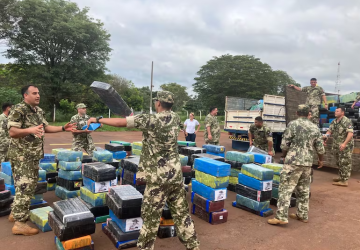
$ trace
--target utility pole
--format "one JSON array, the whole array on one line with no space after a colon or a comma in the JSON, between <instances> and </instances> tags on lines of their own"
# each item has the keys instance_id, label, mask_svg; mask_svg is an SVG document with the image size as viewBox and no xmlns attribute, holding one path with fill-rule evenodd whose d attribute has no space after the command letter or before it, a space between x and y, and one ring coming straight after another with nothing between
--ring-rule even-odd
<instances>
[{"instance_id":1,"label":"utility pole","mask_svg":"<svg viewBox=\"0 0 360 250\"><path fill-rule=\"evenodd\" d=\"M150 114L152 114L152 102L153 104L152 97L152 90L154 86L153 85L153 62L152 60L151 73L151 79L150 94Z\"/></svg>"},{"instance_id":2,"label":"utility pole","mask_svg":"<svg viewBox=\"0 0 360 250\"><path fill-rule=\"evenodd\" d=\"M338 62L337 78L335 86L335 93L339 94L340 90L341 81L340 76L340 62Z\"/></svg>"}]
</instances>

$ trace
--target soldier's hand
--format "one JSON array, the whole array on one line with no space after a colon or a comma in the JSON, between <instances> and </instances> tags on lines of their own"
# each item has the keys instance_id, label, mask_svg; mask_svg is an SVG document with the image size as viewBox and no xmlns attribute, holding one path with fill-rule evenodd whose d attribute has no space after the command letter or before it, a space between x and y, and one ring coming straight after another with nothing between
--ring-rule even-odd
<instances>
[{"instance_id":1,"label":"soldier's hand","mask_svg":"<svg viewBox=\"0 0 360 250\"><path fill-rule=\"evenodd\" d=\"M346 145L345 143L344 143L340 145L340 151L343 151L345 149Z\"/></svg>"},{"instance_id":2,"label":"soldier's hand","mask_svg":"<svg viewBox=\"0 0 360 250\"><path fill-rule=\"evenodd\" d=\"M42 123L41 125L40 125L33 127L29 128L30 135L31 134L32 134L36 137L41 138L44 134L44 128Z\"/></svg>"},{"instance_id":3,"label":"soldier's hand","mask_svg":"<svg viewBox=\"0 0 360 250\"><path fill-rule=\"evenodd\" d=\"M213 138L212 135L209 134L208 137L208 138L211 142Z\"/></svg>"},{"instance_id":4,"label":"soldier's hand","mask_svg":"<svg viewBox=\"0 0 360 250\"><path fill-rule=\"evenodd\" d=\"M320 161L319 159L318 164L318 168L322 168L323 166L323 161Z\"/></svg>"},{"instance_id":5,"label":"soldier's hand","mask_svg":"<svg viewBox=\"0 0 360 250\"><path fill-rule=\"evenodd\" d=\"M249 141L249 146L252 146L253 144L253 142L251 141Z\"/></svg>"},{"instance_id":6,"label":"soldier's hand","mask_svg":"<svg viewBox=\"0 0 360 250\"><path fill-rule=\"evenodd\" d=\"M287 86L289 86L289 87L293 88L295 86L291 84Z\"/></svg>"},{"instance_id":7,"label":"soldier's hand","mask_svg":"<svg viewBox=\"0 0 360 250\"><path fill-rule=\"evenodd\" d=\"M267 153L271 156L275 156L274 155L272 151L270 151Z\"/></svg>"},{"instance_id":8,"label":"soldier's hand","mask_svg":"<svg viewBox=\"0 0 360 250\"><path fill-rule=\"evenodd\" d=\"M70 123L70 122L64 125L64 127L65 131L70 132L74 131L75 129L76 131L76 123Z\"/></svg>"},{"instance_id":9,"label":"soldier's hand","mask_svg":"<svg viewBox=\"0 0 360 250\"><path fill-rule=\"evenodd\" d=\"M328 104L325 104L325 108L328 109Z\"/></svg>"},{"instance_id":10,"label":"soldier's hand","mask_svg":"<svg viewBox=\"0 0 360 250\"><path fill-rule=\"evenodd\" d=\"M355 105L355 103L350 107L353 109Z\"/></svg>"},{"instance_id":11,"label":"soldier's hand","mask_svg":"<svg viewBox=\"0 0 360 250\"><path fill-rule=\"evenodd\" d=\"M96 123L96 118L92 117L87 121L87 129L89 127L91 123Z\"/></svg>"}]
</instances>

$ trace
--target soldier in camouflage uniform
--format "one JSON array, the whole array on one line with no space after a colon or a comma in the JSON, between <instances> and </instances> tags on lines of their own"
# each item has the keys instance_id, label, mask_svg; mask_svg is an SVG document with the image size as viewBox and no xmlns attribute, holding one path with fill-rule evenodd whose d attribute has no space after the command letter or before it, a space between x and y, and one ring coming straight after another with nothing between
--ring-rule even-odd
<instances>
[{"instance_id":1,"label":"soldier in camouflage uniform","mask_svg":"<svg viewBox=\"0 0 360 250\"><path fill-rule=\"evenodd\" d=\"M289 215L291 218L299 220L303 222L308 222L309 198L309 190L311 170L313 163L314 147L319 157L319 167L322 167L323 163L323 155L325 151L321 134L317 126L307 119L310 109L310 107L306 105L299 105L297 113L299 118L289 123L288 126L283 135L281 146L283 153L283 157L285 157L283 170L281 172L280 176L278 207L275 218L268 220L268 223L274 225L288 223L288 212L292 193L296 188L297 206L297 213Z\"/></svg>"},{"instance_id":2,"label":"soldier in camouflage uniform","mask_svg":"<svg viewBox=\"0 0 360 250\"><path fill-rule=\"evenodd\" d=\"M194 224L189 213L189 208L186 198L186 194L183 183L180 160L177 145L179 130L183 126L179 116L170 110L174 102L173 93L166 91L162 91L157 93L155 100L155 108L158 113L153 115L147 114L142 114L125 118L127 119L115 118L90 118L88 124L98 122L112 126L122 127L137 128L143 132L143 146L140 159L138 175L141 179L146 180L146 187L143 199L142 210L142 216L144 223L140 231L140 235L138 241L138 249L149 250L154 248L154 244L157 234L162 212L165 202L167 202L174 220L177 234L180 240L187 249L199 250L199 244L195 230Z\"/></svg>"},{"instance_id":3,"label":"soldier in camouflage uniform","mask_svg":"<svg viewBox=\"0 0 360 250\"><path fill-rule=\"evenodd\" d=\"M321 98L325 104L325 108L328 109L327 100L323 88L319 86L317 86L317 79L313 77L310 81L311 85L303 88L302 89L298 87L293 85L289 85L289 86L294 88L295 89L306 93L307 95L306 104L311 107L310 108L312 112L312 122L317 125L319 124L319 110L318 105L322 104L321 103Z\"/></svg>"},{"instance_id":4,"label":"soldier in camouflage uniform","mask_svg":"<svg viewBox=\"0 0 360 250\"><path fill-rule=\"evenodd\" d=\"M360 92L358 92L355 100L353 104L352 103L352 108L354 108L355 104L358 102L360 102Z\"/></svg>"},{"instance_id":5,"label":"soldier in camouflage uniform","mask_svg":"<svg viewBox=\"0 0 360 250\"><path fill-rule=\"evenodd\" d=\"M73 132L73 139L72 150L75 151L81 151L84 149L89 156L92 156L93 152L93 151L97 150L93 142L92 136L89 134L93 131L86 130L82 130L82 127L85 126L90 118L91 117L86 114L86 105L82 103L79 103L76 107L79 113L75 115L71 118L70 123L74 123L77 124L76 130L74 131Z\"/></svg>"},{"instance_id":6,"label":"soldier in camouflage uniform","mask_svg":"<svg viewBox=\"0 0 360 250\"><path fill-rule=\"evenodd\" d=\"M44 132L53 133L64 131L70 131L75 127L69 123L64 126L49 126L46 120L44 111L38 107L40 100L40 95L37 87L31 85L23 87L21 91L24 101L14 106L11 111L8 118L8 128L11 139L7 156L11 164L15 186L15 197L12 206L12 212L9 217L9 221L15 222L12 232L13 234L32 235L37 234L39 230L29 227L26 223L29 217L30 201L33 197L38 180L39 160L44 157Z\"/></svg>"},{"instance_id":7,"label":"soldier in camouflage uniform","mask_svg":"<svg viewBox=\"0 0 360 250\"><path fill-rule=\"evenodd\" d=\"M254 146L267 152L268 152L269 155L274 156L275 156L275 151L273 147L273 140L272 133L270 128L263 124L263 120L260 116L255 118L255 123L250 126L248 133L250 146L254 145Z\"/></svg>"},{"instance_id":8,"label":"soldier in camouflage uniform","mask_svg":"<svg viewBox=\"0 0 360 250\"><path fill-rule=\"evenodd\" d=\"M2 109L3 113L0 116L0 164L6 161L6 157L9 146L10 140L10 138L7 126L7 118L11 109L12 105L11 103L5 103L2 105ZM1 165L0 168L1 170Z\"/></svg>"},{"instance_id":9,"label":"soldier in camouflage uniform","mask_svg":"<svg viewBox=\"0 0 360 250\"><path fill-rule=\"evenodd\" d=\"M221 131L220 130L220 126L216 116L218 111L218 109L214 107L213 107L211 108L210 109L210 113L206 116L205 121L205 131L204 136L205 144L219 145L220 135Z\"/></svg>"},{"instance_id":10,"label":"soldier in camouflage uniform","mask_svg":"<svg viewBox=\"0 0 360 250\"><path fill-rule=\"evenodd\" d=\"M338 108L335 112L336 119L331 123L330 127L325 136L325 139L332 135L333 139L332 149L335 156L337 165L339 168L339 177L333 179L334 181L333 185L342 186L348 186L348 180L351 174L352 160L352 152L354 147L353 132L353 126L351 120L344 116L345 108Z\"/></svg>"}]
</instances>

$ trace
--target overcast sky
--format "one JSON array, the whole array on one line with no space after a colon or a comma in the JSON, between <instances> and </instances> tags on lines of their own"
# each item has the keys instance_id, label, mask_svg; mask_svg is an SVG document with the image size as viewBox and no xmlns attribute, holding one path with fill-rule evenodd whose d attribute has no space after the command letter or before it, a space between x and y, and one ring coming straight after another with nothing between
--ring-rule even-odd
<instances>
[{"instance_id":1,"label":"overcast sky","mask_svg":"<svg viewBox=\"0 0 360 250\"><path fill-rule=\"evenodd\" d=\"M256 0L252 1L234 0L215 1L211 0L93 0L74 0L81 8L90 6L90 15L103 21L111 36L112 57L107 66L112 73L120 75L134 82L137 87L150 85L150 77L151 61L154 61L154 77L155 89L164 83L175 82L187 86L192 93L192 85L198 69L214 56L219 56L226 53L254 55L270 65L275 70L284 70L303 86L309 85L309 79L316 76L318 83L328 92L334 92L338 63L341 62L341 84L340 89L342 94L360 90L360 34L358 30L360 22L360 1L356 0L341 1L337 0ZM0 58L0 62L6 62L6 58Z\"/></svg>"}]
</instances>

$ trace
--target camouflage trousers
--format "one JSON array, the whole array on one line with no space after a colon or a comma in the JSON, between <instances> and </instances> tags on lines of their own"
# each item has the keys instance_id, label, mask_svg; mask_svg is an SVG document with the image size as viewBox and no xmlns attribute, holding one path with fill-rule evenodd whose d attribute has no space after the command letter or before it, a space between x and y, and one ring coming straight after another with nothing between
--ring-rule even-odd
<instances>
[{"instance_id":1,"label":"camouflage trousers","mask_svg":"<svg viewBox=\"0 0 360 250\"><path fill-rule=\"evenodd\" d=\"M312 107L311 105L312 118L310 119L312 123L313 123L318 126L319 124L319 119L320 115L319 114L319 110L318 106L314 105Z\"/></svg>"},{"instance_id":2,"label":"camouflage trousers","mask_svg":"<svg viewBox=\"0 0 360 250\"><path fill-rule=\"evenodd\" d=\"M334 150L333 152L335 156L337 166L339 167L339 176L342 181L346 181L350 178L352 166L352 154L353 148L352 146L348 146L342 151L338 150Z\"/></svg>"},{"instance_id":3,"label":"camouflage trousers","mask_svg":"<svg viewBox=\"0 0 360 250\"><path fill-rule=\"evenodd\" d=\"M282 221L288 221L288 212L290 203L291 195L295 189L297 200L296 199L297 210L297 216L302 219L306 220L308 219L309 203L310 181L311 167L307 166L302 166L284 165L283 169L280 174L279 195L277 206L278 207L275 218Z\"/></svg>"},{"instance_id":4,"label":"camouflage trousers","mask_svg":"<svg viewBox=\"0 0 360 250\"><path fill-rule=\"evenodd\" d=\"M207 138L204 138L205 142L205 144L218 145L220 145L219 142L220 141L216 142L211 141Z\"/></svg>"},{"instance_id":5,"label":"camouflage trousers","mask_svg":"<svg viewBox=\"0 0 360 250\"><path fill-rule=\"evenodd\" d=\"M3 151L0 151L0 163L5 162L6 161L7 151L7 150ZM1 170L1 165L0 168Z\"/></svg>"},{"instance_id":6,"label":"camouflage trousers","mask_svg":"<svg viewBox=\"0 0 360 250\"><path fill-rule=\"evenodd\" d=\"M72 149L74 151L80 151L85 150L86 153L90 156L94 155L93 154L93 151L96 151L96 149L91 136L89 134L88 138L80 138L82 139L77 138L73 138Z\"/></svg>"},{"instance_id":7,"label":"camouflage trousers","mask_svg":"<svg viewBox=\"0 0 360 250\"><path fill-rule=\"evenodd\" d=\"M148 183L144 193L141 214L143 221L143 225L140 231L140 235L138 239L138 248L144 250L150 250L154 249L154 243L157 236L158 229L163 208L166 201L169 208L175 224L176 231L180 241L184 244L187 249L192 249L199 246L195 229L194 223L189 213L189 209L186 197L186 192L182 183L174 184L167 184L163 185L151 184Z\"/></svg>"},{"instance_id":8,"label":"camouflage trousers","mask_svg":"<svg viewBox=\"0 0 360 250\"><path fill-rule=\"evenodd\" d=\"M12 213L14 217L15 221L26 222L30 215L30 202L34 195L38 180L39 176L39 160L23 160L19 161L19 159L14 160L10 159L13 175L15 187L15 195L14 200L12 206Z\"/></svg>"}]
</instances>

